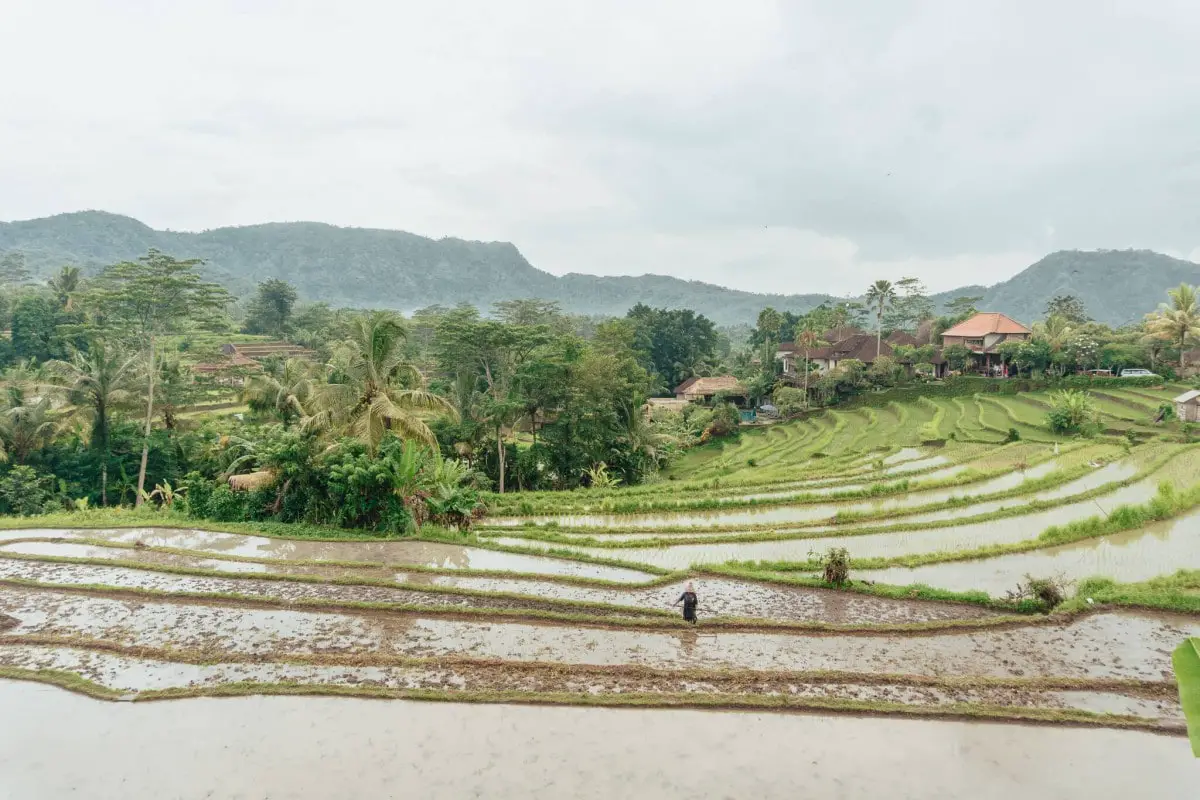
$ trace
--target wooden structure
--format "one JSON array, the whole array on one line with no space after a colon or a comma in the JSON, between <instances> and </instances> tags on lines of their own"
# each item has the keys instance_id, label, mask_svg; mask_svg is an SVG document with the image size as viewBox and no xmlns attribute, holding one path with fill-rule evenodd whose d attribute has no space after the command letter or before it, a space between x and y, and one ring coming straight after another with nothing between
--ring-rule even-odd
<instances>
[{"instance_id":1,"label":"wooden structure","mask_svg":"<svg viewBox=\"0 0 1200 800\"><path fill-rule=\"evenodd\" d=\"M1200 391L1192 390L1175 397L1173 401L1177 418L1185 422L1200 422Z\"/></svg>"}]
</instances>

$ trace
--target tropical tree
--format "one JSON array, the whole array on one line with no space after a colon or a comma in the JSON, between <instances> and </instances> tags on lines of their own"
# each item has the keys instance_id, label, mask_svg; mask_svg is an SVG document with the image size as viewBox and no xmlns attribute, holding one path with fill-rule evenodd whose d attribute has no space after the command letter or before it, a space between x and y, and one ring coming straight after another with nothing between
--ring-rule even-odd
<instances>
[{"instance_id":1,"label":"tropical tree","mask_svg":"<svg viewBox=\"0 0 1200 800\"><path fill-rule=\"evenodd\" d=\"M222 321L218 316L232 299L224 287L203 281L197 270L203 262L197 259L179 261L154 249L134 262L122 262L108 267L92 284L85 300L92 315L91 327L97 332L128 337L132 346L143 352L146 368L143 373L147 382L144 435L135 504L140 506L146 496L145 479L154 409L154 392L157 375L156 356L163 337L195 327L217 327Z\"/></svg>"},{"instance_id":2,"label":"tropical tree","mask_svg":"<svg viewBox=\"0 0 1200 800\"><path fill-rule=\"evenodd\" d=\"M305 415L305 404L312 395L313 383L313 365L304 359L291 358L271 365L262 372L248 377L243 394L251 409L257 412L273 414L286 426Z\"/></svg>"},{"instance_id":3,"label":"tropical tree","mask_svg":"<svg viewBox=\"0 0 1200 800\"><path fill-rule=\"evenodd\" d=\"M1061 368L1066 358L1066 352L1073 338L1076 334L1076 327L1068 318L1057 315L1052 315L1045 320L1034 323L1033 328L1033 340L1044 342L1049 347L1050 357L1050 363L1057 364Z\"/></svg>"},{"instance_id":4,"label":"tropical tree","mask_svg":"<svg viewBox=\"0 0 1200 800\"><path fill-rule=\"evenodd\" d=\"M1171 342L1180 348L1180 370L1186 368L1186 349L1189 341L1200 338L1200 309L1197 305L1197 297L1196 288L1182 283L1178 288L1168 290L1170 304L1161 304L1158 310L1147 315L1145 327L1149 335Z\"/></svg>"},{"instance_id":5,"label":"tropical tree","mask_svg":"<svg viewBox=\"0 0 1200 800\"><path fill-rule=\"evenodd\" d=\"M68 311L72 310L76 293L80 290L82 281L81 270L76 266L63 266L58 273L49 279L48 286L57 298L61 308Z\"/></svg>"},{"instance_id":6,"label":"tropical tree","mask_svg":"<svg viewBox=\"0 0 1200 800\"><path fill-rule=\"evenodd\" d=\"M884 315L889 306L894 302L897 296L896 290L892 283L883 278L874 282L869 288L865 296L866 303L875 311L877 326L877 357L881 352L882 327Z\"/></svg>"},{"instance_id":7,"label":"tropical tree","mask_svg":"<svg viewBox=\"0 0 1200 800\"><path fill-rule=\"evenodd\" d=\"M18 464L23 464L33 452L48 444L59 430L60 421L54 411L51 399L45 396L12 405L0 415L0 445L5 453L5 457Z\"/></svg>"},{"instance_id":8,"label":"tropical tree","mask_svg":"<svg viewBox=\"0 0 1200 800\"><path fill-rule=\"evenodd\" d=\"M293 309L297 299L297 289L287 282L274 277L258 284L256 295L249 305L243 330L247 333L258 334L262 333L282 337L291 331Z\"/></svg>"},{"instance_id":9,"label":"tropical tree","mask_svg":"<svg viewBox=\"0 0 1200 800\"><path fill-rule=\"evenodd\" d=\"M138 399L139 367L137 355L128 355L116 348L108 347L100 340L94 340L86 353L77 353L71 361L56 360L46 363L46 372L51 383L64 388L69 405L66 410L68 416L86 419L90 425L90 445L101 454L101 503L107 505L108 466L110 458L110 415L116 409L132 407Z\"/></svg>"},{"instance_id":10,"label":"tropical tree","mask_svg":"<svg viewBox=\"0 0 1200 800\"><path fill-rule=\"evenodd\" d=\"M800 332L796 337L796 344L801 348L804 358L804 404L807 409L809 402L808 398L809 366L809 351L814 347L818 345L820 340L816 332L806 329Z\"/></svg>"},{"instance_id":11,"label":"tropical tree","mask_svg":"<svg viewBox=\"0 0 1200 800\"><path fill-rule=\"evenodd\" d=\"M392 311L374 311L360 316L351 323L349 338L336 346L329 364L330 382L314 384L311 388L311 414L302 421L303 429L350 434L363 442L371 452L375 451L388 430L403 439L416 439L436 449L436 439L421 416L421 412L438 412L454 416L454 407L443 398L426 390L419 372L405 360L403 352L406 332L402 319Z\"/></svg>"}]
</instances>

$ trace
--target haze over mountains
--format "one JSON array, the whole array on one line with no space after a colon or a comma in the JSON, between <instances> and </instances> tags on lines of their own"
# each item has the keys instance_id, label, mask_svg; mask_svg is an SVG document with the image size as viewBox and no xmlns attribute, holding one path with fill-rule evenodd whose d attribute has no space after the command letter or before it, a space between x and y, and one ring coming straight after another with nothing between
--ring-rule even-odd
<instances>
[{"instance_id":1,"label":"haze over mountains","mask_svg":"<svg viewBox=\"0 0 1200 800\"><path fill-rule=\"evenodd\" d=\"M77 264L90 273L116 261L132 259L154 248L178 257L204 258L208 274L242 296L250 293L258 281L277 276L294 284L303 299L350 306L385 307L408 311L433 304L471 303L485 309L499 299L534 297L558 301L567 312L620 316L639 301L655 306L692 308L722 324L750 323L765 306L802 312L834 297L823 294L759 294L665 276L609 277L575 274L556 276L533 267L512 243L471 241L453 238L436 240L400 231L338 227L319 223L272 223L188 233L155 230L134 219L101 211L88 211L0 224L0 251L21 251L34 274L43 279L64 264ZM1027 322L1040 317L1049 297L1066 292L1081 297L1094 319L1114 325L1136 321L1165 299L1165 290L1182 282L1200 283L1200 265L1147 250L1120 251L1060 251L1052 253L1010 279L988 286L988 275L978 275L979 283L933 296L940 303L961 295L982 295L981 307Z\"/></svg>"}]
</instances>

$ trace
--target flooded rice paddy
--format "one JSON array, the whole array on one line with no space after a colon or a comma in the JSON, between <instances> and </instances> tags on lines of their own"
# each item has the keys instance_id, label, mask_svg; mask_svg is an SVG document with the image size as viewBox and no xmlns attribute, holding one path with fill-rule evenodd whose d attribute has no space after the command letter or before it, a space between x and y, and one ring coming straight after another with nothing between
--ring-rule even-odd
<instances>
[{"instance_id":1,"label":"flooded rice paddy","mask_svg":"<svg viewBox=\"0 0 1200 800\"><path fill-rule=\"evenodd\" d=\"M621 582L639 582L652 578L649 574L632 569L589 564L573 561L426 541L323 541L286 539L189 529L139 528L57 531L40 531L33 529L21 531L22 537L60 536L66 538L86 538L130 545L139 543L151 547L165 547L223 556L259 558L277 560L356 562L421 566L449 570L491 570L593 578ZM6 545L0 544L0 548L25 547L21 543Z\"/></svg>"},{"instance_id":2,"label":"flooded rice paddy","mask_svg":"<svg viewBox=\"0 0 1200 800\"><path fill-rule=\"evenodd\" d=\"M664 710L625 710L377 701L345 698L277 697L204 698L164 703L109 704L31 683L0 682L0 703L7 721L0 728L0 796L49 800L70 797L121 798L125 800L218 797L372 800L395 796L430 798L611 798L636 792L664 800L713 796L774 798L835 797L845 800L924 800L1095 797L1191 798L1196 768L1183 740L1128 731L1067 729L943 721Z\"/></svg>"},{"instance_id":3,"label":"flooded rice paddy","mask_svg":"<svg viewBox=\"0 0 1200 800\"><path fill-rule=\"evenodd\" d=\"M901 585L918 583L954 591L983 590L996 597L1001 597L1026 575L1045 576L1061 576L1075 581L1094 576L1108 577L1120 582L1141 582L1158 576L1172 574L1178 569L1200 566L1200 510L1175 519L1151 524L1143 528L1060 546L984 559L936 564L914 568L856 571L855 575L861 579Z\"/></svg>"},{"instance_id":4,"label":"flooded rice paddy","mask_svg":"<svg viewBox=\"0 0 1200 800\"><path fill-rule=\"evenodd\" d=\"M955 526L848 536L824 536L775 540L682 545L647 548L618 548L572 547L582 553L668 569L685 569L693 564L722 563L729 561L807 561L811 552L822 552L830 547L845 547L853 558L887 557L936 552L969 550L988 545L1013 543L1034 539L1048 527L1104 514L1122 504L1139 504L1148 501L1157 492L1157 480L1148 479L1122 488L1097 499L1068 504L1035 513ZM532 540L498 537L497 543L523 546L562 547Z\"/></svg>"},{"instance_id":5,"label":"flooded rice paddy","mask_svg":"<svg viewBox=\"0 0 1200 800\"><path fill-rule=\"evenodd\" d=\"M19 623L0 637L51 636L71 640L99 640L125 647L145 646L247 656L345 654L433 658L450 656L573 665L638 665L663 669L687 668L850 672L938 677L970 675L992 677L1114 678L1153 681L1171 680L1170 651L1183 637L1200 635L1200 620L1162 615L1108 612L1051 624L930 634L921 636L840 634L833 636L716 630L668 632L599 627L435 618L409 615L268 609L119 599L50 590L0 586L0 611Z\"/></svg>"},{"instance_id":6,"label":"flooded rice paddy","mask_svg":"<svg viewBox=\"0 0 1200 800\"><path fill-rule=\"evenodd\" d=\"M452 575L394 574L391 586L203 576L180 575L126 567L0 559L0 578L27 580L45 584L77 586L99 585L120 589L135 589L176 594L216 593L285 601L369 602L431 607L465 607L500 610L574 610L544 601L607 604L611 609L588 608L587 614L609 616L616 613L666 612L684 591L685 581L643 588L623 588L575 585L532 579L477 577ZM812 621L836 624L888 623L895 624L996 616L999 612L971 605L888 599L813 588L716 578L695 581L702 598L699 612L707 617L755 618L785 621ZM441 589L507 595L503 597L457 594Z\"/></svg>"}]
</instances>

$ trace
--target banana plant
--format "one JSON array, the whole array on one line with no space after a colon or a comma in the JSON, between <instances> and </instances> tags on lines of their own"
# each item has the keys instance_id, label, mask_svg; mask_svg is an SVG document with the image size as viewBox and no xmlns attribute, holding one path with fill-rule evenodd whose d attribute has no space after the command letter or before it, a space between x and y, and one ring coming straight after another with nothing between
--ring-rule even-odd
<instances>
[{"instance_id":1,"label":"banana plant","mask_svg":"<svg viewBox=\"0 0 1200 800\"><path fill-rule=\"evenodd\" d=\"M1173 653L1172 660L1180 695L1181 702L1187 723L1189 736L1194 757L1200 758L1200 638L1192 637L1180 644Z\"/></svg>"}]
</instances>

